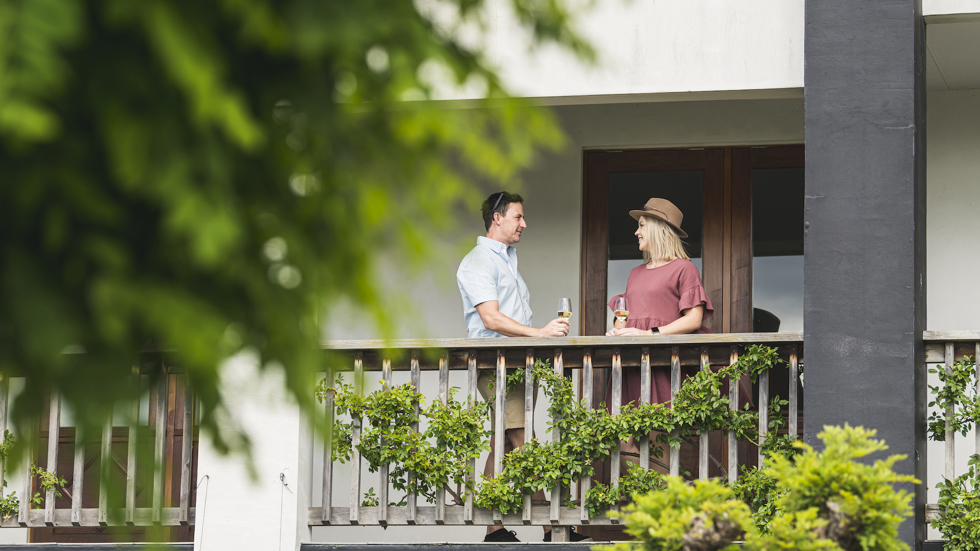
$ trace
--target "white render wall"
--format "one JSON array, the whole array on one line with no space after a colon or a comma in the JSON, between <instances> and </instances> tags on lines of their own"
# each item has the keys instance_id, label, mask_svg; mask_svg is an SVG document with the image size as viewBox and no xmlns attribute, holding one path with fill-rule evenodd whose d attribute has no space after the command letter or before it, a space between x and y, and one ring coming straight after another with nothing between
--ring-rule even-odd
<instances>
[{"instance_id":1,"label":"white render wall","mask_svg":"<svg viewBox=\"0 0 980 551\"><path fill-rule=\"evenodd\" d=\"M980 90L963 91L930 91L928 95L927 120L927 328L931 330L980 330L980 249L977 238L980 233L980 104ZM937 483L944 479L944 442L928 442L928 502L938 502ZM956 475L966 472L969 455L978 452L974 448L974 432L970 431L966 437L956 436ZM940 535L937 530L930 528L930 538L939 539ZM938 377L930 375L929 384L938 385Z\"/></svg>"},{"instance_id":2,"label":"white render wall","mask_svg":"<svg viewBox=\"0 0 980 551\"><path fill-rule=\"evenodd\" d=\"M598 52L595 66L587 66L552 47L529 55L525 39L503 2L495 2L492 11L493 26L488 58L501 70L505 82L517 93L531 97L549 97L639 95L699 91L789 89L803 87L804 0L664 0L598 0L594 8L580 17L579 30Z\"/></svg>"}]
</instances>

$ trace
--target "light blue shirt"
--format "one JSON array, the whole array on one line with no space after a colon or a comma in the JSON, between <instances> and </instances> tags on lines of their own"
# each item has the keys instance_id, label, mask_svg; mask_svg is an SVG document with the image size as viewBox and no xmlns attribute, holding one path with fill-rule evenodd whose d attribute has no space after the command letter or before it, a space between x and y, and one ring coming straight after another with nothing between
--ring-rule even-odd
<instances>
[{"instance_id":1,"label":"light blue shirt","mask_svg":"<svg viewBox=\"0 0 980 551\"><path fill-rule=\"evenodd\" d=\"M469 338L503 337L504 336L485 327L475 306L488 301L498 301L498 311L519 323L530 326L532 319L528 289L517 268L518 262L515 248L480 235L477 239L477 246L464 257L457 271L457 282L462 297L465 321Z\"/></svg>"}]
</instances>

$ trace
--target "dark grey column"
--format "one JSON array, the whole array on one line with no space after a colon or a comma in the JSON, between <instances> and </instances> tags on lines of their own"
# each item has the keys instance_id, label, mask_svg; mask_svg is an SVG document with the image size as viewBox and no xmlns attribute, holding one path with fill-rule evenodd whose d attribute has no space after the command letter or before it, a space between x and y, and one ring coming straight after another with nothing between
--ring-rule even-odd
<instances>
[{"instance_id":1,"label":"dark grey column","mask_svg":"<svg viewBox=\"0 0 980 551\"><path fill-rule=\"evenodd\" d=\"M873 428L890 447L887 453L908 454L908 459L896 465L898 470L925 480L926 455L925 438L926 383L922 337L925 321L925 101L924 28L920 0L811 0L806 2L805 43L806 234L805 249L805 440L815 445L822 426L848 423ZM904 523L899 534L917 551L925 537L923 483L916 492L915 518Z\"/></svg>"}]
</instances>

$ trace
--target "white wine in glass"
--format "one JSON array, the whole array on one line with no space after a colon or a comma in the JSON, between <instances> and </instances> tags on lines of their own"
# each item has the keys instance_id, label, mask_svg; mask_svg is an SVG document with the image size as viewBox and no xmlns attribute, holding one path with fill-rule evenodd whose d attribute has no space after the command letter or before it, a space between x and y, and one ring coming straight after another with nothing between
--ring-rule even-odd
<instances>
[{"instance_id":1,"label":"white wine in glass","mask_svg":"<svg viewBox=\"0 0 980 551\"><path fill-rule=\"evenodd\" d=\"M571 301L570 298L561 298L559 302L557 313L558 317L564 319L568 319L571 317L572 313Z\"/></svg>"},{"instance_id":2,"label":"white wine in glass","mask_svg":"<svg viewBox=\"0 0 980 551\"><path fill-rule=\"evenodd\" d=\"M627 299L624 297L619 297L615 300L613 308L614 314L617 320L624 324L629 314Z\"/></svg>"}]
</instances>

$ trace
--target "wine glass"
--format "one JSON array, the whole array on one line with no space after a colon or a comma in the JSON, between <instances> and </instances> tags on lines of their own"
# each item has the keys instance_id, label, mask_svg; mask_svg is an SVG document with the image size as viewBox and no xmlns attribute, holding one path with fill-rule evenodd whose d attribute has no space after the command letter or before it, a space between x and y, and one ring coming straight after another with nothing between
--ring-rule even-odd
<instances>
[{"instance_id":1,"label":"wine glass","mask_svg":"<svg viewBox=\"0 0 980 551\"><path fill-rule=\"evenodd\" d=\"M558 305L557 314L559 318L565 319L569 319L572 314L572 309L571 302L570 298L561 298Z\"/></svg>"},{"instance_id":2,"label":"wine glass","mask_svg":"<svg viewBox=\"0 0 980 551\"><path fill-rule=\"evenodd\" d=\"M621 296L615 299L613 309L616 319L619 323L619 327L623 327L628 316L629 312L627 300L625 297Z\"/></svg>"}]
</instances>

